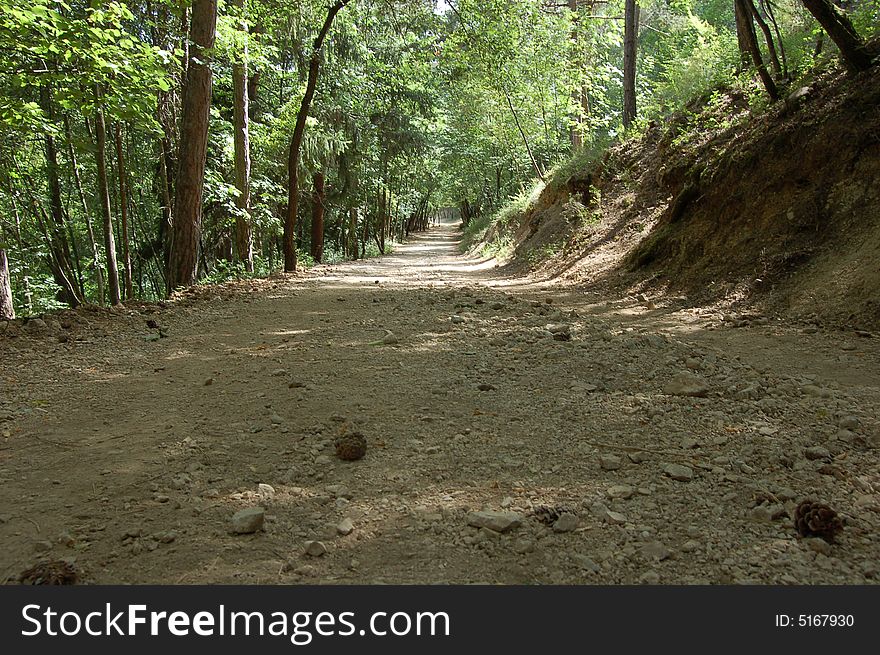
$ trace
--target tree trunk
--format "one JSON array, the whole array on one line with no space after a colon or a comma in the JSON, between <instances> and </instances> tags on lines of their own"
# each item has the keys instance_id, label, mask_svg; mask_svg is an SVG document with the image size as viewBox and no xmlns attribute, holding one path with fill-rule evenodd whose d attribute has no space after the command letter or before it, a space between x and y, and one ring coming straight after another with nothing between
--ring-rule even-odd
<instances>
[{"instance_id":1,"label":"tree trunk","mask_svg":"<svg viewBox=\"0 0 880 655\"><path fill-rule=\"evenodd\" d=\"M751 57L748 38L749 29L752 31L750 14L742 4L738 0L734 0L734 9L737 39L740 56L740 65L737 72L745 71L748 68Z\"/></svg>"},{"instance_id":2,"label":"tree trunk","mask_svg":"<svg viewBox=\"0 0 880 655\"><path fill-rule=\"evenodd\" d=\"M377 244L382 255L385 255L385 245L387 218L389 211L387 189L383 186L381 189L381 199L379 207L379 220L377 236L378 240Z\"/></svg>"},{"instance_id":3,"label":"tree trunk","mask_svg":"<svg viewBox=\"0 0 880 655\"><path fill-rule=\"evenodd\" d=\"M65 118L65 125L69 150L69 156L75 184L83 209L91 251L92 266L98 291L99 302L102 306L105 301L104 276L100 260L98 247L91 215L85 195L75 151L72 141L69 120Z\"/></svg>"},{"instance_id":4,"label":"tree trunk","mask_svg":"<svg viewBox=\"0 0 880 655\"><path fill-rule=\"evenodd\" d=\"M514 107L509 93L505 90L505 98L518 131L527 151L527 153L539 179L543 182L545 179L544 174L534 155L529 141L520 123L517 112Z\"/></svg>"},{"instance_id":5,"label":"tree trunk","mask_svg":"<svg viewBox=\"0 0 880 655\"><path fill-rule=\"evenodd\" d=\"M773 5L771 0L761 0L761 5L771 22L776 36L776 40L779 46L779 54L781 59L782 71L783 78L788 78L788 69L786 52L780 28L774 13Z\"/></svg>"},{"instance_id":6,"label":"tree trunk","mask_svg":"<svg viewBox=\"0 0 880 655\"><path fill-rule=\"evenodd\" d=\"M284 267L285 272L295 272L297 263L296 240L296 225L299 199L298 178L298 168L306 121L315 90L320 64L321 48L336 15L350 0L337 0L328 10L323 26L315 39L309 65L307 84L298 114L289 150L288 165L288 204L283 233Z\"/></svg>"},{"instance_id":7,"label":"tree trunk","mask_svg":"<svg viewBox=\"0 0 880 655\"><path fill-rule=\"evenodd\" d=\"M358 241L357 234L358 212L357 207L351 207L349 211L348 249L349 255L352 259L358 259Z\"/></svg>"},{"instance_id":8,"label":"tree trunk","mask_svg":"<svg viewBox=\"0 0 880 655\"><path fill-rule=\"evenodd\" d=\"M636 80L637 46L639 23L639 8L635 0L626 0L625 7L624 63L624 73L623 90L624 94L623 123L624 129L629 129L636 117Z\"/></svg>"},{"instance_id":9,"label":"tree trunk","mask_svg":"<svg viewBox=\"0 0 880 655\"><path fill-rule=\"evenodd\" d=\"M743 25L744 31L743 38L759 76L771 100L777 100L779 96L777 87L763 60L758 43L751 12L749 7L751 0L735 0L741 11L746 18L745 26Z\"/></svg>"},{"instance_id":10,"label":"tree trunk","mask_svg":"<svg viewBox=\"0 0 880 655\"><path fill-rule=\"evenodd\" d=\"M754 20L758 25L764 36L771 65L775 74L778 78L782 76L782 68L769 25L763 18L753 0L747 0L750 12Z\"/></svg>"},{"instance_id":11,"label":"tree trunk","mask_svg":"<svg viewBox=\"0 0 880 655\"><path fill-rule=\"evenodd\" d=\"M362 235L361 246L361 259L365 258L366 252L366 248L369 238L369 229L370 221L368 215L364 217L364 227Z\"/></svg>"},{"instance_id":12,"label":"tree trunk","mask_svg":"<svg viewBox=\"0 0 880 655\"><path fill-rule=\"evenodd\" d=\"M0 319L5 319L10 320L15 318L15 313L13 303L10 277L7 258L6 249L0 248Z\"/></svg>"},{"instance_id":13,"label":"tree trunk","mask_svg":"<svg viewBox=\"0 0 880 655\"><path fill-rule=\"evenodd\" d=\"M835 6L828 0L803 0L804 5L826 31L838 47L847 69L853 73L866 70L872 66L872 57L863 40L858 34L849 19L843 11Z\"/></svg>"},{"instance_id":14,"label":"tree trunk","mask_svg":"<svg viewBox=\"0 0 880 655\"><path fill-rule=\"evenodd\" d=\"M191 44L180 131L180 144L173 213L173 225L168 265L167 292L171 293L176 287L193 285L197 278L198 250L200 241L202 198L212 86L212 76L209 64L210 52L214 45L217 13L217 0L194 0L191 16L190 40Z\"/></svg>"},{"instance_id":15,"label":"tree trunk","mask_svg":"<svg viewBox=\"0 0 880 655\"><path fill-rule=\"evenodd\" d=\"M101 106L100 89L96 89L97 103L96 118L95 125L97 176L99 198L102 212L105 250L107 266L107 275L111 305L117 305L121 301L116 252L106 167L106 130L103 111Z\"/></svg>"},{"instance_id":16,"label":"tree trunk","mask_svg":"<svg viewBox=\"0 0 880 655\"><path fill-rule=\"evenodd\" d=\"M65 224L59 177L56 145L52 134L48 132L45 136L45 150L50 207L51 223L47 228L50 237L49 244L55 264L52 270L54 280L61 289L61 299L72 307L78 306L82 302L78 292L72 281L74 278L68 241L65 232ZM49 90L43 86L40 95L42 108L49 120L54 118L54 106Z\"/></svg>"},{"instance_id":17,"label":"tree trunk","mask_svg":"<svg viewBox=\"0 0 880 655\"><path fill-rule=\"evenodd\" d=\"M235 183L238 194L236 201L237 212L236 217L236 256L238 261L244 263L246 271L253 272L253 236L250 215L250 181L251 165L249 147L249 105L247 36L241 59L233 63L234 151ZM235 0L235 5L244 12L247 0Z\"/></svg>"},{"instance_id":18,"label":"tree trunk","mask_svg":"<svg viewBox=\"0 0 880 655\"><path fill-rule=\"evenodd\" d=\"M119 188L120 195L119 199L121 223L121 235L123 254L124 288L124 295L125 299L133 298L132 275L132 268L130 252L129 233L128 198L128 187L123 146L120 124L117 120L115 127L115 143L118 166Z\"/></svg>"},{"instance_id":19,"label":"tree trunk","mask_svg":"<svg viewBox=\"0 0 880 655\"><path fill-rule=\"evenodd\" d=\"M33 313L33 304L32 302L33 294L30 289L30 277L28 273L28 267L27 258L25 257L22 263L22 289L25 302L25 308L28 314ZM21 218L17 202L13 193L10 197L15 223L15 232L17 244L19 252L23 253L24 251L21 230Z\"/></svg>"},{"instance_id":20,"label":"tree trunk","mask_svg":"<svg viewBox=\"0 0 880 655\"><path fill-rule=\"evenodd\" d=\"M582 118L579 109L576 114L572 117L572 124L570 128L570 141L573 149L577 149L583 146L583 139L580 128ZM573 14L571 35L572 47L576 49L577 45L576 17L577 13L577 0L568 0L568 8ZM583 106L583 99L584 89L582 88L572 91L572 98L573 104Z\"/></svg>"},{"instance_id":21,"label":"tree trunk","mask_svg":"<svg viewBox=\"0 0 880 655\"><path fill-rule=\"evenodd\" d=\"M316 263L321 263L323 255L324 239L325 189L325 176L323 172L319 171L313 174L313 183L314 189L312 211L311 240L311 255Z\"/></svg>"}]
</instances>

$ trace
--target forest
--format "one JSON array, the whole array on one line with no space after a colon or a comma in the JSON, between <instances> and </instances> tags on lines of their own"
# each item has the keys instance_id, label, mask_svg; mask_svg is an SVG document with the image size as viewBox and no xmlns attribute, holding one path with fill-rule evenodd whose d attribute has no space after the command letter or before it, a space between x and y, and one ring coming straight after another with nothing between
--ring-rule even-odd
<instances>
[{"instance_id":1,"label":"forest","mask_svg":"<svg viewBox=\"0 0 880 655\"><path fill-rule=\"evenodd\" d=\"M784 96L818 65L839 56L849 71L865 70L872 62L867 42L876 34L880 9L874 0L848 2L773 0L567 0L418 1L274 2L270 0L105 2L3 0L0 22L0 131L4 145L0 158L0 315L26 316L85 303L112 305L129 299L158 300L180 287L378 255L424 226L440 208L456 208L464 222L484 221L559 169L569 170L617 140L633 137L698 96L724 86L742 88L758 108Z\"/></svg>"},{"instance_id":2,"label":"forest","mask_svg":"<svg viewBox=\"0 0 880 655\"><path fill-rule=\"evenodd\" d=\"M197 585L828 585L843 588L880 582L880 65L880 0L0 0L0 584ZM531 631L521 629L514 613L499 621L499 639L559 630L558 621L530 615ZM671 647L692 630L691 616L672 601ZM713 639L740 621L727 609Z\"/></svg>"}]
</instances>

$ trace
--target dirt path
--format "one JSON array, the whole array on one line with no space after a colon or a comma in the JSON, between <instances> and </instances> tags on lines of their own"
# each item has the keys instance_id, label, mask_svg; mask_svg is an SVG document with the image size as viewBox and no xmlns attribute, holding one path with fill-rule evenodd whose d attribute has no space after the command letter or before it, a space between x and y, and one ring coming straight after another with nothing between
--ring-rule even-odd
<instances>
[{"instance_id":1,"label":"dirt path","mask_svg":"<svg viewBox=\"0 0 880 655\"><path fill-rule=\"evenodd\" d=\"M872 583L878 580L880 347L875 339L759 318L726 322L717 313L653 309L633 298L602 299L502 276L493 263L458 256L455 229L441 225L382 259L321 268L309 275L216 287L161 308L68 312L39 324L7 327L0 337L0 577L11 577L42 558L74 558L87 583L655 583ZM837 545L797 538L789 517L797 501L809 497L827 501L847 522ZM335 458L333 440L342 430L363 432L369 444L365 459L346 463ZM255 505L266 507L265 531L246 535L229 534L230 517L238 510ZM469 526L483 509L508 513L494 520L513 523L505 533ZM322 557L303 553L310 540L323 543ZM697 396L677 395L669 385L688 383ZM551 528L533 514L546 518L570 513ZM388 330L398 343L381 344Z\"/></svg>"}]
</instances>

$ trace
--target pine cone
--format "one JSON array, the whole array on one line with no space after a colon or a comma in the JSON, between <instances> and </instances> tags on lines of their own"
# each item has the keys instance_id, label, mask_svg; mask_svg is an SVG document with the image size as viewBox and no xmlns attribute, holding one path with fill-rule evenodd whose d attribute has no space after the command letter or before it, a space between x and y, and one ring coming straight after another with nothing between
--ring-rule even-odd
<instances>
[{"instance_id":1,"label":"pine cone","mask_svg":"<svg viewBox=\"0 0 880 655\"><path fill-rule=\"evenodd\" d=\"M801 502L795 510L795 526L798 534L804 537L821 537L830 543L834 541L836 535L842 531L843 523L835 511L825 504L808 499Z\"/></svg>"},{"instance_id":2,"label":"pine cone","mask_svg":"<svg viewBox=\"0 0 880 655\"><path fill-rule=\"evenodd\" d=\"M554 507L546 506L538 506L533 508L533 513L536 519L544 525L551 526L557 521L562 514L568 512L567 508L559 506Z\"/></svg>"},{"instance_id":3,"label":"pine cone","mask_svg":"<svg viewBox=\"0 0 880 655\"><path fill-rule=\"evenodd\" d=\"M365 456L367 444L366 439L362 433L358 432L352 432L347 434L343 434L335 440L336 455L341 459L347 461L359 460Z\"/></svg>"},{"instance_id":4,"label":"pine cone","mask_svg":"<svg viewBox=\"0 0 880 655\"><path fill-rule=\"evenodd\" d=\"M72 585L76 583L78 575L75 567L72 563L62 560L41 562L23 572L19 576L19 580L21 584L32 585Z\"/></svg>"}]
</instances>

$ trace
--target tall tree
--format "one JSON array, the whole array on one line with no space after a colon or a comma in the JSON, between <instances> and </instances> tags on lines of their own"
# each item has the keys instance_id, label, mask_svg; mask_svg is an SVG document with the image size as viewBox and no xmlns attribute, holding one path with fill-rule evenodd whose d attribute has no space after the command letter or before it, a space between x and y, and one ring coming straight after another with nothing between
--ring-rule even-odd
<instances>
[{"instance_id":1,"label":"tall tree","mask_svg":"<svg viewBox=\"0 0 880 655\"><path fill-rule=\"evenodd\" d=\"M167 270L167 289L169 293L179 286L191 285L196 281L201 223L203 184L206 159L212 84L210 58L216 35L217 0L194 0L191 12L190 44L180 132L179 156L173 213L173 225Z\"/></svg>"},{"instance_id":2,"label":"tall tree","mask_svg":"<svg viewBox=\"0 0 880 655\"><path fill-rule=\"evenodd\" d=\"M838 47L847 69L851 72L861 72L871 67L873 63L873 58L864 41L857 32L844 12L828 0L803 0L804 5L826 31Z\"/></svg>"},{"instance_id":3,"label":"tall tree","mask_svg":"<svg viewBox=\"0 0 880 655\"><path fill-rule=\"evenodd\" d=\"M750 13L745 5L737 0L733 1L737 40L740 57L740 64L738 68L738 72L744 71L748 68L751 57L750 47L748 33L752 30Z\"/></svg>"},{"instance_id":4,"label":"tall tree","mask_svg":"<svg viewBox=\"0 0 880 655\"><path fill-rule=\"evenodd\" d=\"M98 189L103 221L105 251L107 266L107 275L111 304L116 305L121 302L121 295L119 281L115 242L106 167L106 128L100 88L96 86L96 113L95 117L96 161Z\"/></svg>"},{"instance_id":5,"label":"tall tree","mask_svg":"<svg viewBox=\"0 0 880 655\"><path fill-rule=\"evenodd\" d=\"M779 96L778 89L764 62L758 43L753 20L753 15L750 6L752 0L735 0L741 13L744 18L742 26L738 23L736 27L744 32L738 37L747 49L754 65L769 97L773 100L777 100Z\"/></svg>"},{"instance_id":6,"label":"tall tree","mask_svg":"<svg viewBox=\"0 0 880 655\"><path fill-rule=\"evenodd\" d=\"M580 148L583 144L583 137L581 133L581 128L582 118L579 105L583 107L584 103L585 89L581 86L572 90L572 101L576 108L570 129L570 140L571 144L574 149ZM577 22L578 0L568 0L568 7L572 14L572 23L571 38L573 46L577 49Z\"/></svg>"},{"instance_id":7,"label":"tall tree","mask_svg":"<svg viewBox=\"0 0 880 655\"><path fill-rule=\"evenodd\" d=\"M79 305L81 301L79 292L75 285L69 245L66 234L64 214L59 177L59 167L55 139L52 131L47 130L44 137L46 165L46 176L49 193L49 209L50 219L46 227L49 237L50 255L48 259L56 283L60 288L61 299L72 307ZM44 86L40 91L42 109L49 120L54 120L54 103L50 89Z\"/></svg>"},{"instance_id":8,"label":"tall tree","mask_svg":"<svg viewBox=\"0 0 880 655\"><path fill-rule=\"evenodd\" d=\"M348 4L351 0L337 0L328 10L324 23L314 41L312 53L310 58L306 90L301 103L289 149L288 164L288 204L283 231L284 272L295 272L297 263L296 238L296 224L299 200L298 171L302 145L308 113L314 96L320 67L321 49L337 13Z\"/></svg>"},{"instance_id":9,"label":"tall tree","mask_svg":"<svg viewBox=\"0 0 880 655\"><path fill-rule=\"evenodd\" d=\"M132 268L130 252L128 203L128 187L123 142L119 120L115 126L115 144L117 160L119 191L119 207L121 222L120 236L122 241L123 258L124 298L129 299L133 297L132 278Z\"/></svg>"},{"instance_id":10,"label":"tall tree","mask_svg":"<svg viewBox=\"0 0 880 655\"><path fill-rule=\"evenodd\" d=\"M314 189L312 209L311 244L311 255L315 262L319 263L323 260L324 240L324 220L326 196L325 191L325 174L321 171L316 171L313 175L313 185Z\"/></svg>"},{"instance_id":11,"label":"tall tree","mask_svg":"<svg viewBox=\"0 0 880 655\"><path fill-rule=\"evenodd\" d=\"M68 145L68 154L75 184L80 201L86 225L90 249L92 267L98 292L99 303L103 305L105 301L104 276L100 261L99 252L90 210L86 198L72 137L72 132L69 119L65 118L65 129Z\"/></svg>"},{"instance_id":12,"label":"tall tree","mask_svg":"<svg viewBox=\"0 0 880 655\"><path fill-rule=\"evenodd\" d=\"M11 287L11 283L8 265L7 252L2 243L0 243L0 319L5 319L10 320L15 318Z\"/></svg>"},{"instance_id":13,"label":"tall tree","mask_svg":"<svg viewBox=\"0 0 880 655\"><path fill-rule=\"evenodd\" d=\"M623 118L624 129L629 129L636 117L636 83L637 49L639 22L639 8L636 0L626 0L625 5L624 65L623 93L624 97Z\"/></svg>"},{"instance_id":14,"label":"tall tree","mask_svg":"<svg viewBox=\"0 0 880 655\"><path fill-rule=\"evenodd\" d=\"M243 50L238 55L233 63L233 104L234 154L235 185L238 192L236 200L236 256L238 261L244 263L246 271L253 271L253 234L250 215L250 179L251 171L249 127L248 52L248 27L245 18L246 0L235 0L234 4L242 14L242 29L245 35Z\"/></svg>"},{"instance_id":15,"label":"tall tree","mask_svg":"<svg viewBox=\"0 0 880 655\"><path fill-rule=\"evenodd\" d=\"M781 77L783 73L782 67L775 43L769 26L759 11L753 0L747 0L747 4L752 17L762 32L764 36L770 62L774 72L777 77ZM781 42L779 47L784 47Z\"/></svg>"}]
</instances>

